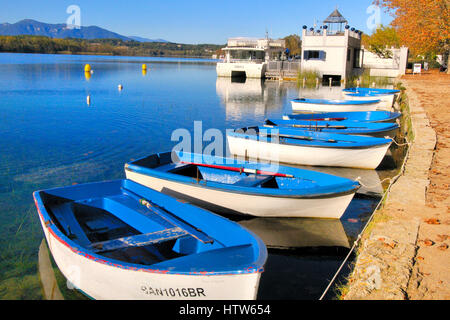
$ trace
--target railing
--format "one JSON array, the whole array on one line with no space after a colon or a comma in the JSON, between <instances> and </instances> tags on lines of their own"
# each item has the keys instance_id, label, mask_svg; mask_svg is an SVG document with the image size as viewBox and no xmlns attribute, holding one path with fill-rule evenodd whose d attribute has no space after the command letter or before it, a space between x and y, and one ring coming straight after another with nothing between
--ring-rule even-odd
<instances>
[{"instance_id":1,"label":"railing","mask_svg":"<svg viewBox=\"0 0 450 320\"><path fill-rule=\"evenodd\" d=\"M267 66L267 71L281 71L296 72L300 70L300 62L290 61L270 61Z\"/></svg>"},{"instance_id":2,"label":"railing","mask_svg":"<svg viewBox=\"0 0 450 320\"><path fill-rule=\"evenodd\" d=\"M247 63L260 64L264 62L264 60L262 59L230 59L230 62L233 63ZM223 62L227 62L226 58Z\"/></svg>"}]
</instances>

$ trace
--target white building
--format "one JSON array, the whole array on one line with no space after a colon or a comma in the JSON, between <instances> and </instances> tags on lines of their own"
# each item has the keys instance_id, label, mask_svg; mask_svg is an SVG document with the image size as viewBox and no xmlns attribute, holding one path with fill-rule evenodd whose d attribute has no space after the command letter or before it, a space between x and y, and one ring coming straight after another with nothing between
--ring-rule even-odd
<instances>
[{"instance_id":1,"label":"white building","mask_svg":"<svg viewBox=\"0 0 450 320\"><path fill-rule=\"evenodd\" d=\"M361 49L361 36L362 32L349 27L345 18L336 9L328 18L324 20L324 25L318 29L303 27L302 36L302 58L301 67L302 71L309 70L317 71L324 80L331 77L334 81L344 79L354 75L356 76L361 74L363 70L363 52Z\"/></svg>"},{"instance_id":2,"label":"white building","mask_svg":"<svg viewBox=\"0 0 450 320\"><path fill-rule=\"evenodd\" d=\"M285 49L285 40L274 40L267 38L263 39L245 38L230 38L226 46L228 47L221 49L226 52L226 56L223 62L218 62L216 68L218 77L231 77L240 76L250 78L264 78L268 61L279 60Z\"/></svg>"},{"instance_id":3,"label":"white building","mask_svg":"<svg viewBox=\"0 0 450 320\"><path fill-rule=\"evenodd\" d=\"M396 77L400 75L404 75L406 71L408 56L409 51L407 47L395 48L390 48L391 56L390 58L383 58L372 52L371 52L363 47L364 53L364 58L363 69L370 69L370 76L375 76Z\"/></svg>"}]
</instances>

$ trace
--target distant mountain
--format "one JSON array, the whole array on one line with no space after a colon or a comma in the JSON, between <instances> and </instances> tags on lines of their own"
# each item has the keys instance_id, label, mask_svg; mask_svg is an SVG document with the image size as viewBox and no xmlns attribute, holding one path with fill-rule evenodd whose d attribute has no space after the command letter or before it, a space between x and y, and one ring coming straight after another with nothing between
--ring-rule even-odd
<instances>
[{"instance_id":1,"label":"distant mountain","mask_svg":"<svg viewBox=\"0 0 450 320\"><path fill-rule=\"evenodd\" d=\"M167 40L161 39L150 39L144 38L137 36L128 36L128 38L130 38L136 41L141 42L168 42Z\"/></svg>"},{"instance_id":2,"label":"distant mountain","mask_svg":"<svg viewBox=\"0 0 450 320\"><path fill-rule=\"evenodd\" d=\"M91 39L120 39L125 41L129 41L133 40L142 42L168 42L161 39L154 40L137 37L127 37L107 30L96 26L81 27L80 29L69 29L66 24L48 24L29 19L26 19L13 24L7 23L0 24L0 35L8 35L12 36L23 35L27 35L44 36L54 38L68 38ZM138 40L136 38L142 39Z\"/></svg>"}]
</instances>

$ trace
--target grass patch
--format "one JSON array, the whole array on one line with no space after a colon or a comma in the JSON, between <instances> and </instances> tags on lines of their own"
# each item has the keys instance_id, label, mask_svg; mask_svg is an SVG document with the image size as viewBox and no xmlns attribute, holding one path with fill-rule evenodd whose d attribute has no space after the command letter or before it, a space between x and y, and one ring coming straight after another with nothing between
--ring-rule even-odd
<instances>
[{"instance_id":1,"label":"grass patch","mask_svg":"<svg viewBox=\"0 0 450 320\"><path fill-rule=\"evenodd\" d=\"M300 70L297 76L297 85L298 87L303 86L303 82L304 83L306 87L315 87L317 83L317 79L319 80L319 84L321 82L321 78L320 73L316 70L310 70L304 69L306 70Z\"/></svg>"},{"instance_id":2,"label":"grass patch","mask_svg":"<svg viewBox=\"0 0 450 320\"><path fill-rule=\"evenodd\" d=\"M359 86L362 87L372 87L374 83L376 87L380 87L390 85L394 84L393 83L393 79L388 77L376 76L370 76L370 70L366 69L361 76L351 76L347 78L346 84L346 88L355 87L357 86L359 79Z\"/></svg>"}]
</instances>

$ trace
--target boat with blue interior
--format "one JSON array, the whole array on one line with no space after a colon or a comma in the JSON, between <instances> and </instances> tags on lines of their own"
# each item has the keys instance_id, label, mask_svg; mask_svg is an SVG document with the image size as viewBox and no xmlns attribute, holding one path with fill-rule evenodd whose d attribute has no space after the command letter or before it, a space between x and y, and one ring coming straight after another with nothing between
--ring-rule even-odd
<instances>
[{"instance_id":1,"label":"boat with blue interior","mask_svg":"<svg viewBox=\"0 0 450 320\"><path fill-rule=\"evenodd\" d=\"M372 97L367 97L366 99L362 99L358 101L349 99L345 100L329 99L317 99L301 98L295 99L291 101L292 109L295 112L342 112L365 111L374 111L378 109L380 101L380 99Z\"/></svg>"},{"instance_id":2,"label":"boat with blue interior","mask_svg":"<svg viewBox=\"0 0 450 320\"><path fill-rule=\"evenodd\" d=\"M313 131L344 134L357 135L365 135L377 137L395 137L400 125L394 123L374 123L366 122L344 121L316 121L294 120L272 119L266 119L264 123L264 127L282 127Z\"/></svg>"},{"instance_id":3,"label":"boat with blue interior","mask_svg":"<svg viewBox=\"0 0 450 320\"><path fill-rule=\"evenodd\" d=\"M380 164L393 140L391 139L320 132L280 127L273 128L255 127L246 127L227 132L227 141L231 153L240 156L249 155L254 158L302 165L361 168L366 169L374 169Z\"/></svg>"},{"instance_id":4,"label":"boat with blue interior","mask_svg":"<svg viewBox=\"0 0 450 320\"><path fill-rule=\"evenodd\" d=\"M195 154L177 151L154 154L125 164L126 177L148 187L175 197L217 212L229 214L243 214L262 217L297 217L340 218L360 186L358 182L348 179L322 173L280 165L207 155Z\"/></svg>"},{"instance_id":5,"label":"boat with blue interior","mask_svg":"<svg viewBox=\"0 0 450 320\"><path fill-rule=\"evenodd\" d=\"M185 203L129 180L112 181L82 184L33 192L33 195L47 243L55 261L63 275L78 289L93 299L131 299L135 300L174 299L256 299L260 277L267 258L267 249L259 237L236 223L215 214Z\"/></svg>"},{"instance_id":6,"label":"boat with blue interior","mask_svg":"<svg viewBox=\"0 0 450 320\"><path fill-rule=\"evenodd\" d=\"M373 111L361 112L356 111L352 112L326 112L304 113L299 113L282 115L284 120L292 120L315 121L345 121L368 122L394 122L401 117L402 114L399 112L383 111Z\"/></svg>"}]
</instances>

